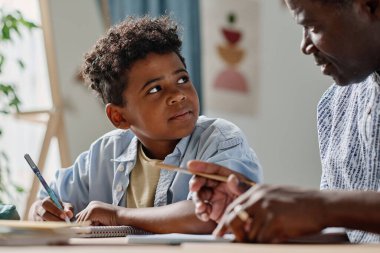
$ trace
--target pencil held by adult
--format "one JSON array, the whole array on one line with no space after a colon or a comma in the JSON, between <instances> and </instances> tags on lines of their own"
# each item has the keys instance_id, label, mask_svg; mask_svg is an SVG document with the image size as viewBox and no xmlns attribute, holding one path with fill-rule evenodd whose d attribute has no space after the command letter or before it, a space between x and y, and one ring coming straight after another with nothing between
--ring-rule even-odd
<instances>
[{"instance_id":1,"label":"pencil held by adult","mask_svg":"<svg viewBox=\"0 0 380 253\"><path fill-rule=\"evenodd\" d=\"M195 212L198 218L203 221L212 220L218 222L220 221L227 206L240 195L249 189L252 184L248 184L249 180L238 173L232 171L220 165L195 160L189 162L187 165L190 172L195 174L199 173L216 175L226 177L228 181L224 182L218 181L201 176L194 176L189 183L190 192L193 192L193 200L195 204Z\"/></svg>"},{"instance_id":2,"label":"pencil held by adult","mask_svg":"<svg viewBox=\"0 0 380 253\"><path fill-rule=\"evenodd\" d=\"M162 163L162 162L157 160L152 162L152 165L159 169L163 169L175 171L180 173L191 174L189 175L194 175L208 179L211 179L216 181L228 183L228 176L217 175L215 174L211 174L199 172L187 170L186 168L178 167L173 165L167 164ZM243 183L249 185L253 186L257 183L248 180L244 178L241 179Z\"/></svg>"}]
</instances>

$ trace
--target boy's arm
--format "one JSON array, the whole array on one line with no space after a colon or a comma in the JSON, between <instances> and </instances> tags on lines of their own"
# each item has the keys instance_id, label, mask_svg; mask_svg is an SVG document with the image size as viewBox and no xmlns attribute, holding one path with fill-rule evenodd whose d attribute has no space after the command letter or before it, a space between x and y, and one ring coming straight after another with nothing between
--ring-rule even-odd
<instances>
[{"instance_id":1,"label":"boy's arm","mask_svg":"<svg viewBox=\"0 0 380 253\"><path fill-rule=\"evenodd\" d=\"M95 225L131 225L153 233L178 233L201 234L208 234L212 232L216 225L213 221L205 222L200 221L196 216L194 210L195 208L193 202L189 200L185 200L164 206L147 208L126 208L112 205L96 201L91 202L86 209L85 209L77 215L77 222L89 220Z\"/></svg>"}]
</instances>

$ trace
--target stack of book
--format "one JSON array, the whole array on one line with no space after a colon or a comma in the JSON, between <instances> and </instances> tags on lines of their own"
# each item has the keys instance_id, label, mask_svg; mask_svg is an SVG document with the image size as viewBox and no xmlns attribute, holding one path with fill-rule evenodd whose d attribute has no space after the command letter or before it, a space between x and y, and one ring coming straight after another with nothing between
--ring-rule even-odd
<instances>
[{"instance_id":1,"label":"stack of book","mask_svg":"<svg viewBox=\"0 0 380 253\"><path fill-rule=\"evenodd\" d=\"M63 222L40 222L24 221L4 220L0 220L0 245L48 245L67 244L69 239L75 236L75 232L70 228L79 224L70 224Z\"/></svg>"}]
</instances>

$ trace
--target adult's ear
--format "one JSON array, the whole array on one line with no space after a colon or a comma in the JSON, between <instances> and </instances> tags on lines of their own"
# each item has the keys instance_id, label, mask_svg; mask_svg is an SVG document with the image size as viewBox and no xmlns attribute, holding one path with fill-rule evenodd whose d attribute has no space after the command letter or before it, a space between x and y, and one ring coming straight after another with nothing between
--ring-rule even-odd
<instances>
[{"instance_id":1,"label":"adult's ear","mask_svg":"<svg viewBox=\"0 0 380 253\"><path fill-rule=\"evenodd\" d=\"M380 0L356 0L355 2L359 3L360 6L363 11L367 13L371 18L374 18L379 19L380 17Z\"/></svg>"},{"instance_id":2,"label":"adult's ear","mask_svg":"<svg viewBox=\"0 0 380 253\"><path fill-rule=\"evenodd\" d=\"M116 128L123 129L128 129L130 126L129 122L127 120L123 114L122 109L122 107L115 105L111 103L108 103L105 108L107 116L111 122Z\"/></svg>"}]
</instances>

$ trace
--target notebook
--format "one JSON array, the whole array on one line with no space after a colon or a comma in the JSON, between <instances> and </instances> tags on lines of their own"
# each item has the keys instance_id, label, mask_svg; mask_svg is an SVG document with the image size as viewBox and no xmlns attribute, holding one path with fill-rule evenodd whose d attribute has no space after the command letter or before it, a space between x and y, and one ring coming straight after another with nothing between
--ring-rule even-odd
<instances>
[{"instance_id":1,"label":"notebook","mask_svg":"<svg viewBox=\"0 0 380 253\"><path fill-rule=\"evenodd\" d=\"M230 234L226 234L222 237L217 238L212 235L186 234L173 233L169 234L162 234L140 235L128 235L126 238L128 244L155 244L178 245L184 243L226 243L234 241L234 235ZM319 233L313 235L305 236L294 239L288 241L288 243L299 243L306 244L304 243L314 244L318 243L331 244L347 243L348 242L346 234L344 228L327 228Z\"/></svg>"},{"instance_id":2,"label":"notebook","mask_svg":"<svg viewBox=\"0 0 380 253\"><path fill-rule=\"evenodd\" d=\"M227 234L223 237L219 237L217 238L212 235L208 234L189 234L173 233L168 234L163 234L141 235L130 235L126 236L128 244L159 244L174 245L178 245L182 243L222 243L231 242L234 240L234 236L231 234Z\"/></svg>"},{"instance_id":3,"label":"notebook","mask_svg":"<svg viewBox=\"0 0 380 253\"><path fill-rule=\"evenodd\" d=\"M348 243L349 241L348 236L347 238L346 230L345 228L337 227L329 227L324 229L319 233L304 236L288 240L289 243L303 243L324 244L331 244Z\"/></svg>"},{"instance_id":4,"label":"notebook","mask_svg":"<svg viewBox=\"0 0 380 253\"><path fill-rule=\"evenodd\" d=\"M73 227L71 228L75 233L77 237L89 237L93 238L110 237L124 237L128 235L147 235L151 234L151 233L141 229L131 226L82 226L80 227Z\"/></svg>"}]
</instances>

